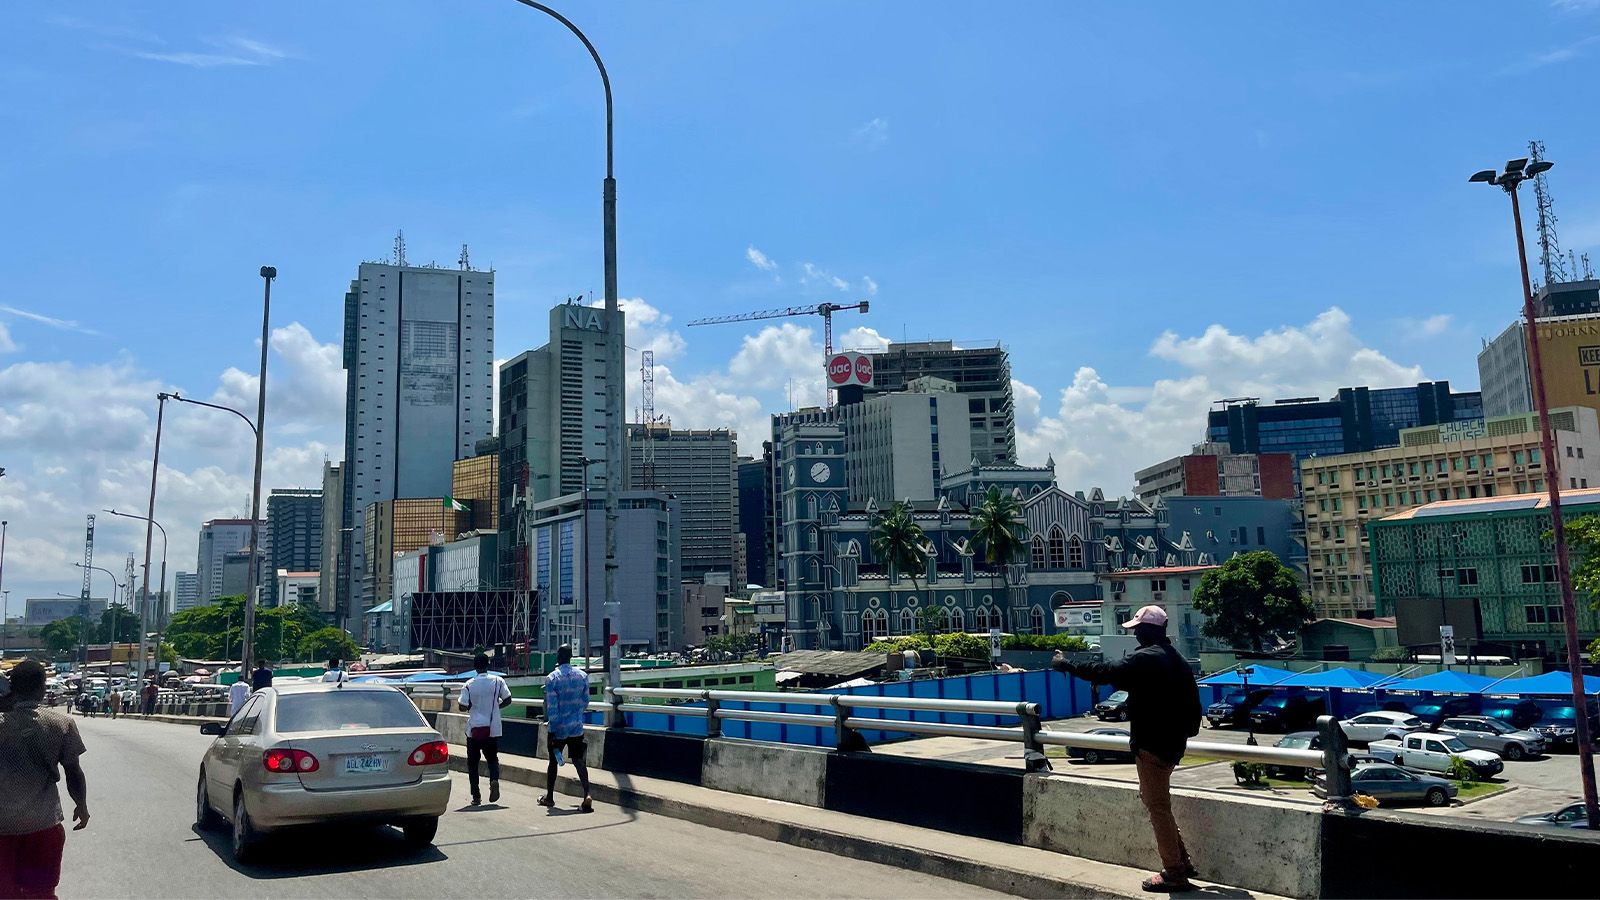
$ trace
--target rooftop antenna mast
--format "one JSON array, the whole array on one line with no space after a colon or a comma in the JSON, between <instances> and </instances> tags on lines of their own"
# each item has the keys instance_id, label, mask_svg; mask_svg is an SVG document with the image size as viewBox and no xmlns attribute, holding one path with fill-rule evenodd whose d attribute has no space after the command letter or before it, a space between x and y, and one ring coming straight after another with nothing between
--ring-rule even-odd
<instances>
[{"instance_id":1,"label":"rooftop antenna mast","mask_svg":"<svg viewBox=\"0 0 1600 900\"><path fill-rule=\"evenodd\" d=\"M87 665L88 632L90 611L91 583L94 544L95 514L87 514L86 536L84 545L83 576L79 607L80 625L81 623L79 663L81 669Z\"/></svg>"},{"instance_id":2,"label":"rooftop antenna mast","mask_svg":"<svg viewBox=\"0 0 1600 900\"><path fill-rule=\"evenodd\" d=\"M1557 218L1553 211L1553 199L1549 191L1545 174L1541 172L1533 178L1538 218L1537 223L1540 262L1546 285L1569 280L1556 232ZM1534 140L1529 142L1530 162L1538 162L1544 159L1545 146L1542 141Z\"/></svg>"},{"instance_id":3,"label":"rooftop antenna mast","mask_svg":"<svg viewBox=\"0 0 1600 900\"><path fill-rule=\"evenodd\" d=\"M460 255L458 261L460 269L467 271L470 267L468 249L468 245L464 243L461 248Z\"/></svg>"},{"instance_id":4,"label":"rooftop antenna mast","mask_svg":"<svg viewBox=\"0 0 1600 900\"><path fill-rule=\"evenodd\" d=\"M1583 280L1593 280L1595 277L1593 269L1591 268L1589 255L1586 252L1579 257L1582 273Z\"/></svg>"},{"instance_id":5,"label":"rooftop antenna mast","mask_svg":"<svg viewBox=\"0 0 1600 900\"><path fill-rule=\"evenodd\" d=\"M403 267L407 265L406 256L406 250L403 230L397 230L394 242L394 255L395 265Z\"/></svg>"}]
</instances>

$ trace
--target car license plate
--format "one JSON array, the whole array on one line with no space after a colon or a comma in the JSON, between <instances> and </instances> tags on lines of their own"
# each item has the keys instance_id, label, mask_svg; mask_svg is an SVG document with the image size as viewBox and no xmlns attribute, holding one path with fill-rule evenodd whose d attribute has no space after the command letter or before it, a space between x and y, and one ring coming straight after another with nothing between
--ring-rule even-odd
<instances>
[{"instance_id":1,"label":"car license plate","mask_svg":"<svg viewBox=\"0 0 1600 900\"><path fill-rule=\"evenodd\" d=\"M348 756L344 758L344 772L349 773L381 773L389 770L389 762L384 756L368 755Z\"/></svg>"}]
</instances>

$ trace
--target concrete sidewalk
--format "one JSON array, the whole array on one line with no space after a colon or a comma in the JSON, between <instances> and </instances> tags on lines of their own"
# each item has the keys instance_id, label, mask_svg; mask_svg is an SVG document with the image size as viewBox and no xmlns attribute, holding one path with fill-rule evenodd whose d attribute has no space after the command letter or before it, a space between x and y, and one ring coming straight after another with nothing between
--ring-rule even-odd
<instances>
[{"instance_id":1,"label":"concrete sidewalk","mask_svg":"<svg viewBox=\"0 0 1600 900\"><path fill-rule=\"evenodd\" d=\"M1141 891L1140 883L1150 872L1073 857L1029 847L990 841L906 825L886 819L873 820L834 811L703 788L677 782L603 771L590 767L591 793L595 801L686 820L708 827L737 832L846 857L880 863L1025 897L1117 898L1152 896ZM501 753L501 779L542 789L546 778L546 761ZM1190 896L1246 898L1271 895L1196 882L1202 888ZM582 795L575 771L569 763L558 772L557 792L575 797ZM465 757L452 753L450 764L455 769L465 771ZM892 816L892 801L884 812Z\"/></svg>"}]
</instances>

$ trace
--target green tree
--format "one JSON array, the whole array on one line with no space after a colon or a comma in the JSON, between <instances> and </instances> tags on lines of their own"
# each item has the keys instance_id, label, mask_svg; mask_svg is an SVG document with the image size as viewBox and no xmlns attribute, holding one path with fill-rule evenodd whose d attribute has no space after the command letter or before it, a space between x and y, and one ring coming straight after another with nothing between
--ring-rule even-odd
<instances>
[{"instance_id":1,"label":"green tree","mask_svg":"<svg viewBox=\"0 0 1600 900\"><path fill-rule=\"evenodd\" d=\"M194 659L239 659L243 621L243 597L224 597L211 604L177 612L170 621L165 636L181 656ZM254 633L254 649L257 660L285 660L297 656L303 659L316 659L303 655L302 646L305 638L326 625L319 609L298 604L276 607L258 607Z\"/></svg>"},{"instance_id":2,"label":"green tree","mask_svg":"<svg viewBox=\"0 0 1600 900\"><path fill-rule=\"evenodd\" d=\"M1255 551L1235 556L1202 577L1194 593L1193 602L1195 609L1207 617L1202 634L1260 653L1265 638L1276 633L1295 632L1314 618L1314 607L1302 589L1295 571L1268 551Z\"/></svg>"},{"instance_id":3,"label":"green tree","mask_svg":"<svg viewBox=\"0 0 1600 900\"><path fill-rule=\"evenodd\" d=\"M93 640L98 643L121 643L138 642L142 623L136 613L124 606L114 605L108 607L102 614L99 624L93 631Z\"/></svg>"},{"instance_id":4,"label":"green tree","mask_svg":"<svg viewBox=\"0 0 1600 900\"><path fill-rule=\"evenodd\" d=\"M978 506L973 510L970 519L974 539L983 550L985 560L992 565L1003 566L1013 561L1022 553L1024 546L1021 506L1014 496L991 486Z\"/></svg>"},{"instance_id":5,"label":"green tree","mask_svg":"<svg viewBox=\"0 0 1600 900\"><path fill-rule=\"evenodd\" d=\"M880 514L872 523L871 545L875 557L887 568L912 577L914 590L920 592L919 575L925 571L928 541L923 530L914 520L912 507L898 500L885 512Z\"/></svg>"},{"instance_id":6,"label":"green tree","mask_svg":"<svg viewBox=\"0 0 1600 900\"><path fill-rule=\"evenodd\" d=\"M59 657L75 652L84 637L84 620L77 615L45 624L40 631L40 637L51 656ZM87 640L92 643L95 638L95 629L91 627L88 631Z\"/></svg>"},{"instance_id":7,"label":"green tree","mask_svg":"<svg viewBox=\"0 0 1600 900\"><path fill-rule=\"evenodd\" d=\"M350 636L335 626L326 626L310 633L300 639L298 647L299 654L301 659L322 660L336 658L347 660L359 658L360 648Z\"/></svg>"}]
</instances>

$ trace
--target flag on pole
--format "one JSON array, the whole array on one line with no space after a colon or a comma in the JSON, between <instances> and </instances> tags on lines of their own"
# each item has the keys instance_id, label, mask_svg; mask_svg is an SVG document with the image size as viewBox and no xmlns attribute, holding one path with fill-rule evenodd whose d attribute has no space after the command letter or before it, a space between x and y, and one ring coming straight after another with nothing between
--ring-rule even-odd
<instances>
[{"instance_id":1,"label":"flag on pole","mask_svg":"<svg viewBox=\"0 0 1600 900\"><path fill-rule=\"evenodd\" d=\"M450 497L445 497L443 500L444 508L449 511L460 512L466 513L470 511L469 505Z\"/></svg>"}]
</instances>

